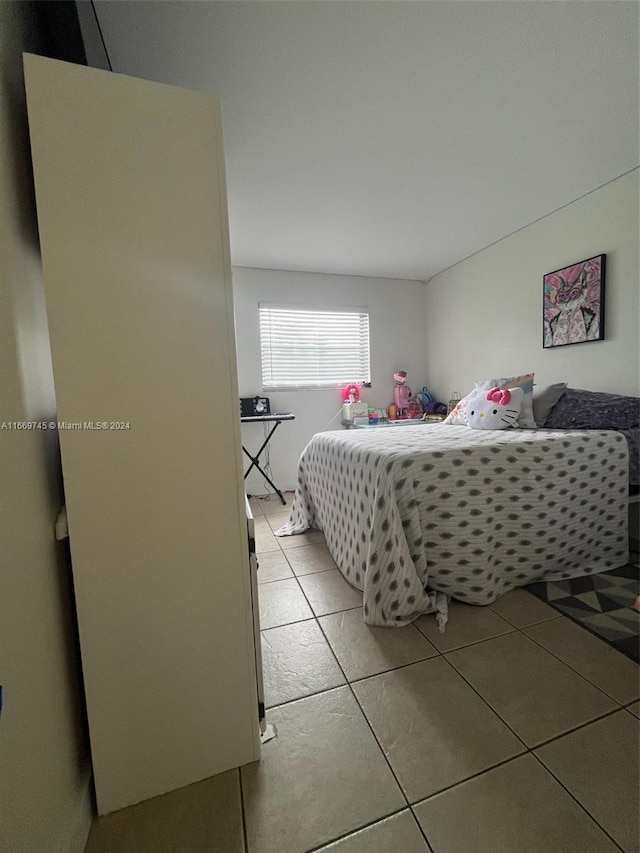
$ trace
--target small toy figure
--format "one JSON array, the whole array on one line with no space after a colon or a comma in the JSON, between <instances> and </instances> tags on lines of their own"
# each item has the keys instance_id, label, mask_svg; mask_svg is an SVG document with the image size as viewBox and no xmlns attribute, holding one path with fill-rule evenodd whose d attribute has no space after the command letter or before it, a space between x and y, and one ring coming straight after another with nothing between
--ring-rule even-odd
<instances>
[{"instance_id":1,"label":"small toy figure","mask_svg":"<svg viewBox=\"0 0 640 853\"><path fill-rule=\"evenodd\" d=\"M360 390L358 384L353 383L346 386L343 392L343 402L349 402L353 403L360 400Z\"/></svg>"},{"instance_id":2,"label":"small toy figure","mask_svg":"<svg viewBox=\"0 0 640 853\"><path fill-rule=\"evenodd\" d=\"M406 384L406 379L407 375L406 371L402 370L394 373L395 386L393 393L394 400L397 410L397 418L403 418L407 417L409 400L411 399L412 395L411 389Z\"/></svg>"}]
</instances>

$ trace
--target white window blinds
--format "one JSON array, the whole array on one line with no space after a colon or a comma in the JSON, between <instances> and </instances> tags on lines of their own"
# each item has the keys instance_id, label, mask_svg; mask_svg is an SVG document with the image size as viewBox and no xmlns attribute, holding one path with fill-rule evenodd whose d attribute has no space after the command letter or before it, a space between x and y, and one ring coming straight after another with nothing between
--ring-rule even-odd
<instances>
[{"instance_id":1,"label":"white window blinds","mask_svg":"<svg viewBox=\"0 0 640 853\"><path fill-rule=\"evenodd\" d=\"M346 309L341 311L261 304L259 307L263 389L330 388L351 382L370 382L369 332L369 315L364 309Z\"/></svg>"}]
</instances>

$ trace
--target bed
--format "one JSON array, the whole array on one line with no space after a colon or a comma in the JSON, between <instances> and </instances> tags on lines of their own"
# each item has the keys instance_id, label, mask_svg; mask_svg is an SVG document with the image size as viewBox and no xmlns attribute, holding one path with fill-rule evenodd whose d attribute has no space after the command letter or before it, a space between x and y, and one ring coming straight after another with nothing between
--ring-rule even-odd
<instances>
[{"instance_id":1,"label":"bed","mask_svg":"<svg viewBox=\"0 0 640 853\"><path fill-rule=\"evenodd\" d=\"M573 578L618 567L627 561L628 448L624 435L612 431L472 430L464 426L422 424L403 428L319 433L312 438L300 457L297 486L289 521L276 534L294 535L314 526L324 531L328 548L346 580L363 592L364 620L371 625L405 625L424 613L435 612L442 629L446 620L448 596L476 605L488 604L507 591L535 581Z\"/></svg>"}]
</instances>

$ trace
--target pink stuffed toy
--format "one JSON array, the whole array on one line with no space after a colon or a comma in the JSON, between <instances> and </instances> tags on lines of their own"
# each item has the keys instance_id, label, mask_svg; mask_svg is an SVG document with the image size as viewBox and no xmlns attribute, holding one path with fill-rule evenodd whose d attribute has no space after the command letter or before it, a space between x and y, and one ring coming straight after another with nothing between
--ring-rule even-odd
<instances>
[{"instance_id":1,"label":"pink stuffed toy","mask_svg":"<svg viewBox=\"0 0 640 853\"><path fill-rule=\"evenodd\" d=\"M409 401L412 396L411 390L406 383L406 371L401 370L394 374L395 385L393 394L398 416L402 417L407 416Z\"/></svg>"}]
</instances>

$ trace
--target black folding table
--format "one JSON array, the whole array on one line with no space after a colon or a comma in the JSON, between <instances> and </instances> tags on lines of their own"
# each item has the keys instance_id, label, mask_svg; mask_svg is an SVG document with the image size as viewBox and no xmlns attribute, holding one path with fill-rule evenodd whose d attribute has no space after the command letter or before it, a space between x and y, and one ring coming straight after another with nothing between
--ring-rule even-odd
<instances>
[{"instance_id":1,"label":"black folding table","mask_svg":"<svg viewBox=\"0 0 640 853\"><path fill-rule=\"evenodd\" d=\"M281 422L296 419L292 413L277 413L270 414L241 417L241 423L273 423L272 427L268 433L263 443L255 455L251 454L243 444L243 450L252 463L244 474L245 480L254 467L259 471L275 491L284 505L286 505L286 501L282 493L259 464L259 458L267 448L274 433Z\"/></svg>"}]
</instances>

